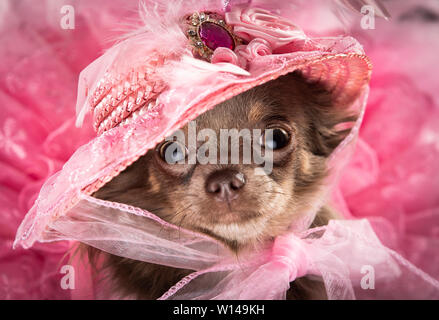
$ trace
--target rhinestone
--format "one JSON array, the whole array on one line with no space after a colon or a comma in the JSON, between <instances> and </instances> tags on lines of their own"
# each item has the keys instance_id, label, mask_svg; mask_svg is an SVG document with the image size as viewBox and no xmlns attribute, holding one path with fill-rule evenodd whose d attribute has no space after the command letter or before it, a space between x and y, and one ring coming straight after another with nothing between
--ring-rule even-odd
<instances>
[{"instance_id":1,"label":"rhinestone","mask_svg":"<svg viewBox=\"0 0 439 320\"><path fill-rule=\"evenodd\" d=\"M200 30L200 37L202 41L206 46L212 50L214 50L219 47L225 47L233 50L235 46L233 39L229 32L223 27L217 24L210 22L206 22L201 25Z\"/></svg>"}]
</instances>

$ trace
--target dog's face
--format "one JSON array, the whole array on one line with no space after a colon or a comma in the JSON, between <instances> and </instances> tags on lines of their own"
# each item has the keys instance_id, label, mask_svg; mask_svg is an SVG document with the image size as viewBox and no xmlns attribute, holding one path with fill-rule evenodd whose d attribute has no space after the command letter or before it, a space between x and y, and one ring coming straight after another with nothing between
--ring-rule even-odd
<instances>
[{"instance_id":1,"label":"dog's face","mask_svg":"<svg viewBox=\"0 0 439 320\"><path fill-rule=\"evenodd\" d=\"M223 241L234 249L264 241L283 232L306 212L319 194L319 187L326 174L326 159L348 132L336 132L334 128L338 123L355 120L339 107L332 106L330 95L320 88L306 84L298 74L290 74L241 94L219 105L198 117L195 122L181 129L187 139L172 139L164 141L124 171L95 194L99 198L120 202L143 208L152 212L167 221L185 228L205 233ZM225 146L219 142L224 136L224 129L249 130L252 134L250 139L232 140L227 154L230 161L233 148L239 152L239 162L224 162L220 158ZM265 155L269 154L270 170L264 170L265 163L245 160L245 149L259 148ZM215 142L210 136L197 141L193 147L189 145L189 131L195 128L197 133L209 131L219 139ZM210 148L202 152L209 157L209 163L187 160L196 153L202 151L203 145Z\"/></svg>"}]
</instances>

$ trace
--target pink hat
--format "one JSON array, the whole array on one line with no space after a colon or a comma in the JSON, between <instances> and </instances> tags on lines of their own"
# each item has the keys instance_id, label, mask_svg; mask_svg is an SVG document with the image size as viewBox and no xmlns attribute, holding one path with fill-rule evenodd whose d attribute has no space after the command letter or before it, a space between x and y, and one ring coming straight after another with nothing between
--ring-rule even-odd
<instances>
[{"instance_id":1,"label":"pink hat","mask_svg":"<svg viewBox=\"0 0 439 320\"><path fill-rule=\"evenodd\" d=\"M191 90L191 98L185 98L191 109L204 111L216 104L253 87L293 71L301 71L310 82L323 83L339 103L349 103L356 99L370 80L371 65L358 42L351 37L327 38L310 38L297 26L287 19L260 8L237 6L227 12L215 13L204 11L173 17L163 17L167 24L158 26L148 32L137 32L111 49L82 73L78 100L79 122L87 112L92 112L94 127L99 134L133 118L134 113L145 115L161 108L159 104L164 103L162 97L171 93L175 96L187 96L187 89ZM204 94L204 86L209 86L208 95ZM219 80L214 80L217 74L221 75ZM150 17L144 17L153 25Z\"/></svg>"},{"instance_id":2,"label":"pink hat","mask_svg":"<svg viewBox=\"0 0 439 320\"><path fill-rule=\"evenodd\" d=\"M361 237L374 235L368 223L333 222L326 229L306 231L322 203L316 203L315 208L292 234L278 238L270 251L250 260L248 266L252 276L248 278L238 272L237 264L221 244L207 236L180 229L141 209L95 199L91 195L159 142L190 121L220 103L254 87L294 71L300 72L308 81L323 84L337 103L347 105L359 112L360 116L349 134L332 155L330 162L336 169L332 181L346 160L345 155L351 151L360 126L368 92L371 65L358 42L350 37L311 38L291 21L262 6L215 1L186 1L184 6L146 4L142 14L145 26L128 35L85 69L80 76L77 104L78 124L82 123L87 114L91 114L97 137L77 150L60 172L51 177L43 187L37 200L19 228L15 244L28 248L36 241L77 240L111 253L139 260L198 271L169 291L164 298L173 296L194 278L197 286L205 286L205 276L213 272L230 272L222 286L204 290L200 297L192 296L184 290L180 297L201 298L281 298L285 292L282 288L297 277L310 273L322 275L332 298L355 298L352 282L361 275L343 263L368 264L375 263L383 278L404 274L398 266L407 262L401 257L396 257L376 239L370 239L370 245ZM145 216L145 226L119 225L117 217L134 215ZM373 259L359 252L351 257L352 249L348 244L377 256ZM325 236L317 241L306 240L309 235L326 230ZM346 245L334 251L330 245L340 237ZM279 271L277 281L261 281L274 271ZM329 285L336 280L342 291L333 293ZM230 290L235 280L244 284L239 290ZM330 263L338 264L342 271L339 275ZM279 284L275 292L266 290L274 283ZM169 232L166 237L158 231L165 227ZM426 287L432 285L431 279L427 277ZM255 283L261 283L260 287L252 288Z\"/></svg>"}]
</instances>

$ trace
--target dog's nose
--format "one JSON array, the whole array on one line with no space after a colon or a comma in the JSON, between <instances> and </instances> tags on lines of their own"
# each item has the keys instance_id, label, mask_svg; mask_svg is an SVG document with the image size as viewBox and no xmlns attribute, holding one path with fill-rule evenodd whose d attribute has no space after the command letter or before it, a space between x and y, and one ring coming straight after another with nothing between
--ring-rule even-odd
<instances>
[{"instance_id":1,"label":"dog's nose","mask_svg":"<svg viewBox=\"0 0 439 320\"><path fill-rule=\"evenodd\" d=\"M214 195L217 200L224 201L228 202L235 199L239 196L239 192L246 183L245 177L243 173L233 170L226 169L224 170L216 171L209 176L206 182L206 189L207 193Z\"/></svg>"}]
</instances>

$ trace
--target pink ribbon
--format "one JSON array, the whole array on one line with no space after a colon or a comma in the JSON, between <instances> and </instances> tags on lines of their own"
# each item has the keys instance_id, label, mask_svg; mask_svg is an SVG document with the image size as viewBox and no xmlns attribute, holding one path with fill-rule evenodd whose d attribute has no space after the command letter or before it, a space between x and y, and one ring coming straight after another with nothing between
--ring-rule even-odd
<instances>
[{"instance_id":1,"label":"pink ribbon","mask_svg":"<svg viewBox=\"0 0 439 320\"><path fill-rule=\"evenodd\" d=\"M293 24L288 20L269 11L264 9L252 7L251 8L239 6L235 6L230 12L226 12L225 17L226 23L234 27L234 33L238 36L247 41L250 41L257 38L267 41L273 51L296 40L302 40L306 39L304 32L297 26Z\"/></svg>"},{"instance_id":2,"label":"pink ribbon","mask_svg":"<svg viewBox=\"0 0 439 320\"><path fill-rule=\"evenodd\" d=\"M284 236L280 236L275 240L274 245L272 251L272 255L271 259L275 262L277 269L284 269L288 274L289 283L290 282L307 274L309 265L309 258L305 249L305 246L302 240L293 234L291 234Z\"/></svg>"},{"instance_id":3,"label":"pink ribbon","mask_svg":"<svg viewBox=\"0 0 439 320\"><path fill-rule=\"evenodd\" d=\"M374 279L382 285L387 285L392 291L399 290L398 294L403 297L412 294L411 289L406 287L405 278L412 277L411 281L416 281L419 287L427 291L430 298L439 298L439 282L420 270L394 251L382 245L367 219L362 220L331 220L328 226L311 229L299 236L290 233L276 238L270 250L260 252L252 257L239 259L235 264L228 262L223 262L211 268L196 272L183 279L160 298L163 299L180 299L179 292L185 286L183 297L189 299L284 299L291 282L306 275L314 275L321 276L329 299L355 299L357 292L367 294L368 291L361 287L361 280L364 276L364 266L375 269Z\"/></svg>"},{"instance_id":4,"label":"pink ribbon","mask_svg":"<svg viewBox=\"0 0 439 320\"><path fill-rule=\"evenodd\" d=\"M229 63L240 66L239 65L239 59L236 53L228 48L224 47L218 47L214 52L211 58L211 63Z\"/></svg>"},{"instance_id":5,"label":"pink ribbon","mask_svg":"<svg viewBox=\"0 0 439 320\"><path fill-rule=\"evenodd\" d=\"M215 64L222 63L228 63L236 65L244 69L246 68L247 64L256 58L261 56L270 55L272 51L268 42L262 39L254 39L247 45L240 45L233 51L228 48L222 47L217 48L214 52L211 59L211 63Z\"/></svg>"},{"instance_id":6,"label":"pink ribbon","mask_svg":"<svg viewBox=\"0 0 439 320\"><path fill-rule=\"evenodd\" d=\"M215 50L211 59L211 63L215 64L224 63L230 63L244 69L247 67L248 63L260 56L264 56L274 54L275 50L288 44L290 45L297 43L299 48L302 44L306 37L302 30L287 20L266 10L259 8L249 8L237 5L225 14L225 19L229 25L233 26L235 34L250 43L237 46L234 51L224 47L220 47Z\"/></svg>"}]
</instances>

